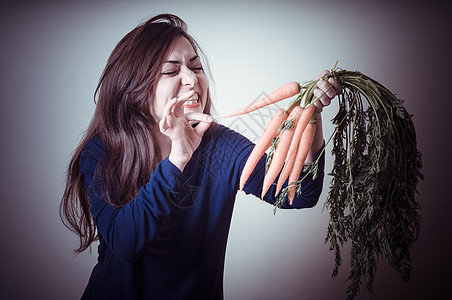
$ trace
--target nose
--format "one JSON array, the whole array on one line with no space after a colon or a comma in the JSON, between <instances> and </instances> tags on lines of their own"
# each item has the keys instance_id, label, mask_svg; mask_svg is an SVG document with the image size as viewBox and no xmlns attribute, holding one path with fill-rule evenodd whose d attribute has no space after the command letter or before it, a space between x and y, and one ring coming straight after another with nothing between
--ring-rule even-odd
<instances>
[{"instance_id":1,"label":"nose","mask_svg":"<svg viewBox=\"0 0 452 300\"><path fill-rule=\"evenodd\" d=\"M187 85L193 87L195 86L198 80L196 74L190 69L186 67L183 67L181 71L181 79L182 85Z\"/></svg>"}]
</instances>

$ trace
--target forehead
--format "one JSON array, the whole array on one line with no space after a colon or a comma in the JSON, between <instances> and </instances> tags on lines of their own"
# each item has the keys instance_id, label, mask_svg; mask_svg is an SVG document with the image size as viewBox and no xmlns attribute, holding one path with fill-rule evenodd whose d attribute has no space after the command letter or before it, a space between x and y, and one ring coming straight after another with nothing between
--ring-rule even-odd
<instances>
[{"instance_id":1,"label":"forehead","mask_svg":"<svg viewBox=\"0 0 452 300\"><path fill-rule=\"evenodd\" d=\"M183 36L179 36L174 40L169 49L167 57L169 58L178 57L188 57L190 58L197 54L196 53L193 47L189 41Z\"/></svg>"}]
</instances>

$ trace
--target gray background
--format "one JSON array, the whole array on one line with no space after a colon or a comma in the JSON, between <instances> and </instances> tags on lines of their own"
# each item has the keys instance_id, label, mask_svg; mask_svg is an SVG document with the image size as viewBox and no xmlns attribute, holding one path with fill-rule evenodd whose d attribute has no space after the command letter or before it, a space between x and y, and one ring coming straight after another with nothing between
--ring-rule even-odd
<instances>
[{"instance_id":1,"label":"gray background","mask_svg":"<svg viewBox=\"0 0 452 300\"><path fill-rule=\"evenodd\" d=\"M58 212L67 162L89 122L94 110L93 93L108 56L118 41L141 21L157 13L168 12L180 15L188 24L190 33L198 40L208 56L212 68L215 105L218 112L226 113L287 82L309 80L339 60L340 68L361 71L382 83L404 100L406 108L414 116L419 148L423 152L425 181L419 184L422 224L421 236L412 252L414 268L411 281L407 283L383 261L379 263L375 284L375 299L444 299L450 295L451 243L451 200L448 192L450 161L450 61L450 15L445 6L435 2L357 1L206 1L73 1L16 1L12 4L2 4L0 15L0 59L1 197L0 292L4 299L79 299L96 259L96 249L74 257L72 252L77 240L60 222ZM337 279L332 281L333 256L324 242L329 212L322 211L331 178L326 177L324 191L317 208L298 211L280 211L273 217L273 208L250 196L238 194L227 251L225 271L225 299L343 299L347 285L344 281L348 273L347 249L344 249L344 264ZM253 140L262 130L262 124L242 119L232 125ZM329 122L335 111L334 102L324 113L325 137L333 132ZM332 158L328 155L326 171L330 171ZM368 299L367 294L361 293L359 299Z\"/></svg>"}]
</instances>

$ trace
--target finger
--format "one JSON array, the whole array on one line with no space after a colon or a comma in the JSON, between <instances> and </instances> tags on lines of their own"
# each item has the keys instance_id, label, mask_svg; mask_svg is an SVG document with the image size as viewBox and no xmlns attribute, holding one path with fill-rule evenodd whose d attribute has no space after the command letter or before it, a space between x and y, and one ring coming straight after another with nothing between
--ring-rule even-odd
<instances>
[{"instance_id":1,"label":"finger","mask_svg":"<svg viewBox=\"0 0 452 300\"><path fill-rule=\"evenodd\" d=\"M333 85L334 90L335 88L336 94L337 95L341 95L342 93L342 87L339 83L335 78L329 78L328 82Z\"/></svg>"},{"instance_id":2,"label":"finger","mask_svg":"<svg viewBox=\"0 0 452 300\"><path fill-rule=\"evenodd\" d=\"M196 127L194 127L194 129L195 133L199 136L203 136L203 135L208 128L209 128L212 123L213 122L208 122L200 121Z\"/></svg>"},{"instance_id":3,"label":"finger","mask_svg":"<svg viewBox=\"0 0 452 300\"><path fill-rule=\"evenodd\" d=\"M162 133L166 132L167 128L168 130L167 117L165 116L163 116L159 123L159 128Z\"/></svg>"},{"instance_id":4,"label":"finger","mask_svg":"<svg viewBox=\"0 0 452 300\"><path fill-rule=\"evenodd\" d=\"M315 101L313 105L315 106L315 112L317 113L321 113L323 110L323 105L320 100L316 101Z\"/></svg>"},{"instance_id":5,"label":"finger","mask_svg":"<svg viewBox=\"0 0 452 300\"><path fill-rule=\"evenodd\" d=\"M335 97L336 95L336 90L333 88L331 83L326 81L320 80L317 84L318 89L322 90L325 95L331 99Z\"/></svg>"},{"instance_id":6,"label":"finger","mask_svg":"<svg viewBox=\"0 0 452 300\"><path fill-rule=\"evenodd\" d=\"M164 115L165 119L166 129L170 128L171 127L175 126L175 121L176 123L177 117L173 114L175 113L171 113L167 115Z\"/></svg>"},{"instance_id":7,"label":"finger","mask_svg":"<svg viewBox=\"0 0 452 300\"><path fill-rule=\"evenodd\" d=\"M167 102L163 110L162 115L170 115L172 114L174 105L176 104L177 98L172 98L171 100Z\"/></svg>"},{"instance_id":8,"label":"finger","mask_svg":"<svg viewBox=\"0 0 452 300\"><path fill-rule=\"evenodd\" d=\"M183 108L185 101L186 103L186 99L181 98L177 98L177 101L174 106L173 110L174 114L176 117L180 117L184 115L184 106Z\"/></svg>"},{"instance_id":9,"label":"finger","mask_svg":"<svg viewBox=\"0 0 452 300\"><path fill-rule=\"evenodd\" d=\"M322 90L318 88L314 90L314 94L319 100L315 103L319 103L323 106L322 107L330 105L331 101L331 98Z\"/></svg>"},{"instance_id":10,"label":"finger","mask_svg":"<svg viewBox=\"0 0 452 300\"><path fill-rule=\"evenodd\" d=\"M200 122L212 122L213 120L213 118L209 115L198 112L193 112L191 113L187 113L186 116L189 121L190 122L192 123L197 121Z\"/></svg>"},{"instance_id":11,"label":"finger","mask_svg":"<svg viewBox=\"0 0 452 300\"><path fill-rule=\"evenodd\" d=\"M184 113L184 109L183 107L186 101L195 94L195 91L191 91L184 93L177 97L177 101L173 109L174 114L178 117L182 116Z\"/></svg>"},{"instance_id":12,"label":"finger","mask_svg":"<svg viewBox=\"0 0 452 300\"><path fill-rule=\"evenodd\" d=\"M327 70L323 70L316 79L320 79L324 76L330 72Z\"/></svg>"},{"instance_id":13,"label":"finger","mask_svg":"<svg viewBox=\"0 0 452 300\"><path fill-rule=\"evenodd\" d=\"M336 80L332 77L331 76L328 80L329 83L333 85L334 90L336 91L336 95L341 95L342 93L342 87L337 80ZM322 80L322 77L330 73L330 71L328 70L324 70L319 74L320 75L316 78Z\"/></svg>"}]
</instances>

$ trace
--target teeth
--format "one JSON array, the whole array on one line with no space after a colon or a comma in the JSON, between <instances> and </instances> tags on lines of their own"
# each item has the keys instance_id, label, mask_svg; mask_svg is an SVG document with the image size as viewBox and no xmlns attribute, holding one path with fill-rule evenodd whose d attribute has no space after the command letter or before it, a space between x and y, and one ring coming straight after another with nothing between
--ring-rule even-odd
<instances>
[{"instance_id":1,"label":"teeth","mask_svg":"<svg viewBox=\"0 0 452 300\"><path fill-rule=\"evenodd\" d=\"M186 104L190 105L193 104L198 103L198 94L194 94L193 96L189 98L186 102Z\"/></svg>"},{"instance_id":2,"label":"teeth","mask_svg":"<svg viewBox=\"0 0 452 300\"><path fill-rule=\"evenodd\" d=\"M188 99L189 100L198 100L198 94L195 93L193 96Z\"/></svg>"}]
</instances>

